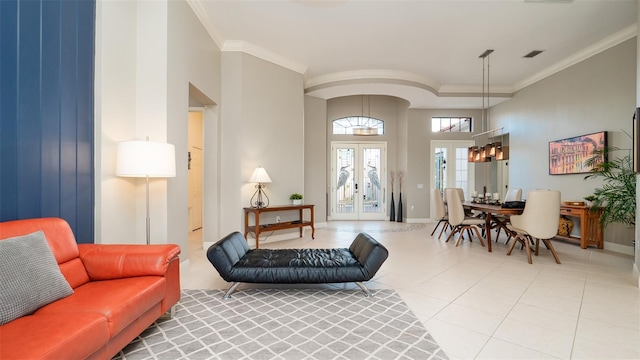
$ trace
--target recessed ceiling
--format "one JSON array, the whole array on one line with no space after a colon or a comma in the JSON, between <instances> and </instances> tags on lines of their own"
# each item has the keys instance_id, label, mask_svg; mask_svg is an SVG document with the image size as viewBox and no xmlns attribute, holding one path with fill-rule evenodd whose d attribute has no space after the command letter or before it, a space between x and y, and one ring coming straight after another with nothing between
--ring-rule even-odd
<instances>
[{"instance_id":1,"label":"recessed ceiling","mask_svg":"<svg viewBox=\"0 0 640 360\"><path fill-rule=\"evenodd\" d=\"M326 99L347 95L378 94L397 96L409 100L411 108L481 108L482 60L479 56L487 49L495 50L490 56L490 77L491 105L508 99L516 91L610 47L637 35L637 0L578 0L572 1L474 0L374 1L330 0L316 1L294 0L258 0L228 1L188 0L222 51L243 51L304 74L306 94ZM542 53L532 58L522 56L536 49L544 49Z\"/></svg>"}]
</instances>

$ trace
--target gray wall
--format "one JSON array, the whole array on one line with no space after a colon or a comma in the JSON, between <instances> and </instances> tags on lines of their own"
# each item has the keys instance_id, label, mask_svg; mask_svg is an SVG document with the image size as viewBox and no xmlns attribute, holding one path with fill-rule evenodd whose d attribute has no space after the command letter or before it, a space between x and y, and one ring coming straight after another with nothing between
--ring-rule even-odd
<instances>
[{"instance_id":1,"label":"gray wall","mask_svg":"<svg viewBox=\"0 0 640 360\"><path fill-rule=\"evenodd\" d=\"M435 109L425 110L413 109L409 111L407 130L407 141L408 145L407 157L408 169L406 181L407 187L407 206L414 205L414 210L408 212L408 217L416 219L430 219L430 197L431 177L434 176L430 168L430 149L432 140L470 140L472 134L466 133L431 133L431 117L471 117L472 119L474 133L479 133L483 131L481 123L482 115L481 110L457 110ZM482 178L478 173L480 166L476 166L476 179ZM421 189L417 188L418 183L425 186ZM478 104L481 105L481 99L478 97Z\"/></svg>"},{"instance_id":2,"label":"gray wall","mask_svg":"<svg viewBox=\"0 0 640 360\"><path fill-rule=\"evenodd\" d=\"M305 166L304 157L304 102L303 75L247 54L238 52L223 52L222 60L221 173L221 235L244 229L242 208L250 206L250 200L256 189L254 184L247 181L257 166L263 166L273 181L265 188L271 205L290 204L289 195L295 192L305 194L304 181ZM282 237L284 232L279 232L270 239ZM260 221L272 222L268 216Z\"/></svg>"},{"instance_id":3,"label":"gray wall","mask_svg":"<svg viewBox=\"0 0 640 360\"><path fill-rule=\"evenodd\" d=\"M631 134L632 120L636 99L636 39L634 38L579 63L517 92L512 99L492 108L491 115L492 128L503 127L510 135L510 184L514 187L522 187L524 194L533 189L544 188L561 190L563 201L580 201L602 184L597 180L583 181L584 175L548 175L548 142L555 140L604 130L608 131L608 140L610 145L628 149L632 148L632 141L623 131ZM605 231L605 241L627 245L633 237L633 232L621 226L613 225Z\"/></svg>"},{"instance_id":4,"label":"gray wall","mask_svg":"<svg viewBox=\"0 0 640 360\"><path fill-rule=\"evenodd\" d=\"M510 140L509 182L511 186L523 188L524 194L536 188L553 188L561 191L563 201L580 200L602 184L597 181L583 181L583 175L548 176L548 141L605 130L609 132L609 144L623 148L631 148L631 140L621 130L631 133L631 117L635 108L636 88L636 39L634 38L551 76L516 93L513 98L490 109L491 129L503 127ZM471 116L474 120L474 134L483 131L480 121L482 115L480 110L463 110L409 109L405 106L398 106L403 100L380 96L371 96L371 116L385 120L386 136L375 139L388 142L388 170L407 170L403 192L404 212L409 221L422 221L429 219L430 153L430 140L467 140L472 137L467 133L430 133L431 118L437 116ZM362 97L353 96L327 100L327 134L331 133L330 120L349 115L360 115L362 111ZM612 225L605 231L605 242L628 246L633 238L633 230L617 225ZM485 178L492 167L488 164L475 164L476 179ZM326 163L327 187L330 183L330 164ZM339 137L329 135L326 154L330 154L329 142ZM418 189L417 184L424 184L424 189ZM368 111L365 100L365 116ZM415 206L412 211L406 209ZM476 182L476 187L483 185Z\"/></svg>"},{"instance_id":5,"label":"gray wall","mask_svg":"<svg viewBox=\"0 0 640 360\"><path fill-rule=\"evenodd\" d=\"M328 137L326 129L327 109L326 101L315 97L305 96L304 149L304 201L309 204L315 204L315 223L321 224L326 222L327 214L327 198L326 194L327 184L327 178L325 174L330 164L325 150L328 146Z\"/></svg>"},{"instance_id":6,"label":"gray wall","mask_svg":"<svg viewBox=\"0 0 640 360\"><path fill-rule=\"evenodd\" d=\"M406 122L409 103L405 100L398 98L386 96L363 96L350 96L331 99L327 101L326 117L324 123L324 130L328 137L326 147L317 151L325 151L327 162L325 169L326 183L325 193L329 195L331 182L331 150L330 145L332 141L350 141L354 142L371 141L386 142L387 150L387 178L384 185L387 189L386 199L390 199L390 182L389 171L408 170L403 167L403 157L399 155L398 146L405 135L399 134L399 124ZM349 116L361 116L364 115L385 121L385 132L383 136L367 137L348 135L332 135L332 124L333 120ZM388 201L384 206L388 209ZM396 181L396 192L398 191Z\"/></svg>"}]
</instances>

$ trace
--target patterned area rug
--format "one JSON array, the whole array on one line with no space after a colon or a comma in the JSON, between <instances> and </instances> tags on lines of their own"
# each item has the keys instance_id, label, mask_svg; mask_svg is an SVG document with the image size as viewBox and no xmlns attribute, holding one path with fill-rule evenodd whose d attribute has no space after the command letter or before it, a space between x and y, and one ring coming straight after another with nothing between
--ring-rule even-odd
<instances>
[{"instance_id":1,"label":"patterned area rug","mask_svg":"<svg viewBox=\"0 0 640 360\"><path fill-rule=\"evenodd\" d=\"M158 320L113 359L230 359L292 359L381 359L447 359L446 355L400 297L394 290L372 290L374 297L366 298L361 291L349 290L248 289L234 293L231 299L223 300L223 290L184 290L173 319Z\"/></svg>"}]
</instances>

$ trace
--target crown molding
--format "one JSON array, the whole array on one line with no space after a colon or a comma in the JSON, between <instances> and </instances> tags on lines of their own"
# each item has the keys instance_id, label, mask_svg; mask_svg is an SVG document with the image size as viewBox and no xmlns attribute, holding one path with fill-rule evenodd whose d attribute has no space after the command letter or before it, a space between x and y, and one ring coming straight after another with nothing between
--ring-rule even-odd
<instances>
[{"instance_id":1,"label":"crown molding","mask_svg":"<svg viewBox=\"0 0 640 360\"><path fill-rule=\"evenodd\" d=\"M249 42L236 40L226 40L222 49L222 51L234 51L243 52L273 63L275 64L296 72L302 74L306 73L308 67L302 63L296 62L278 54Z\"/></svg>"},{"instance_id":2,"label":"crown molding","mask_svg":"<svg viewBox=\"0 0 640 360\"><path fill-rule=\"evenodd\" d=\"M634 37L638 35L638 25L634 24L576 53L569 57L514 85L513 90L518 91L524 88L548 77L556 73L580 62Z\"/></svg>"},{"instance_id":3,"label":"crown molding","mask_svg":"<svg viewBox=\"0 0 640 360\"><path fill-rule=\"evenodd\" d=\"M189 6L190 6L202 25L216 44L219 49L222 49L224 42L223 38L213 26L211 21L203 7L201 0L186 0Z\"/></svg>"},{"instance_id":4,"label":"crown molding","mask_svg":"<svg viewBox=\"0 0 640 360\"><path fill-rule=\"evenodd\" d=\"M414 87L424 89L438 96L447 97L480 97L483 91L481 86L455 85L441 85L432 79L409 72L392 70L376 70L370 69L335 73L318 76L308 80L305 85L305 89L307 93L320 89L348 84L363 83L387 83ZM513 92L513 88L509 86L498 86L496 87L491 87L491 97L512 97Z\"/></svg>"},{"instance_id":5,"label":"crown molding","mask_svg":"<svg viewBox=\"0 0 640 360\"><path fill-rule=\"evenodd\" d=\"M362 70L339 72L317 76L306 81L305 85L305 89L321 87L327 84L352 81L379 79L390 80L421 84L424 87L432 89L432 92L437 92L440 87L440 84L433 80L410 72L393 70L366 69L368 70Z\"/></svg>"}]
</instances>

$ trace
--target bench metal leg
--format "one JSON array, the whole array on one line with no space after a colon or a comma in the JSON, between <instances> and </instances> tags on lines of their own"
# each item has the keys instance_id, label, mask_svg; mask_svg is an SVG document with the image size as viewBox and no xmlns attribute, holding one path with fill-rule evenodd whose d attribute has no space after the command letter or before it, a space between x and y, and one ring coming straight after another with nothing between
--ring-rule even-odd
<instances>
[{"instance_id":1,"label":"bench metal leg","mask_svg":"<svg viewBox=\"0 0 640 360\"><path fill-rule=\"evenodd\" d=\"M235 291L240 284L240 282L234 282L230 287L225 293L223 297L225 299L229 299L231 298L231 294Z\"/></svg>"},{"instance_id":2,"label":"bench metal leg","mask_svg":"<svg viewBox=\"0 0 640 360\"><path fill-rule=\"evenodd\" d=\"M373 297L374 295L370 291L364 284L365 283L359 282L355 282L355 283L364 293L366 298L367 297Z\"/></svg>"}]
</instances>

